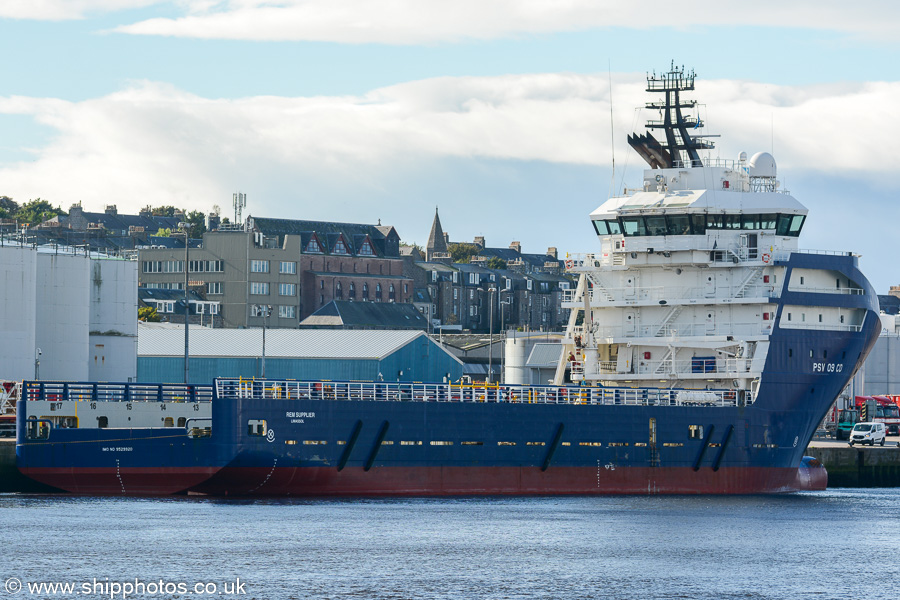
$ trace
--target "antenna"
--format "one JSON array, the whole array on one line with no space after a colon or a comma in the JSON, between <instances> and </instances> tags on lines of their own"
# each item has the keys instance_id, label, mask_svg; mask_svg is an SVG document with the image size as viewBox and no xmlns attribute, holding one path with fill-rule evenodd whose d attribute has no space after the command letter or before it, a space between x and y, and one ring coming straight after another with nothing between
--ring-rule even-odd
<instances>
[{"instance_id":1,"label":"antenna","mask_svg":"<svg viewBox=\"0 0 900 600\"><path fill-rule=\"evenodd\" d=\"M242 222L242 210L246 205L246 194L239 192L233 194L234 218L234 224L238 224Z\"/></svg>"},{"instance_id":2,"label":"antenna","mask_svg":"<svg viewBox=\"0 0 900 600\"><path fill-rule=\"evenodd\" d=\"M611 73L611 59L608 59L608 70L609 92L610 116L611 156L612 154L612 171L610 187L608 195L610 198L613 194L615 183L615 158L614 153L615 145L614 130L613 107Z\"/></svg>"}]
</instances>

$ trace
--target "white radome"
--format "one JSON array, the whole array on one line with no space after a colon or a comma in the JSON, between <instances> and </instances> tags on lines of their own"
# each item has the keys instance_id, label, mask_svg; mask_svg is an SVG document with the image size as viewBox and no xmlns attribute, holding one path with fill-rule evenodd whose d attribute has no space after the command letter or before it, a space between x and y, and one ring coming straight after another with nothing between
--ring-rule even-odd
<instances>
[{"instance_id":1,"label":"white radome","mask_svg":"<svg viewBox=\"0 0 900 600\"><path fill-rule=\"evenodd\" d=\"M775 178L777 171L776 161L770 153L766 152L758 152L752 156L749 162L749 173L751 177L762 177Z\"/></svg>"}]
</instances>

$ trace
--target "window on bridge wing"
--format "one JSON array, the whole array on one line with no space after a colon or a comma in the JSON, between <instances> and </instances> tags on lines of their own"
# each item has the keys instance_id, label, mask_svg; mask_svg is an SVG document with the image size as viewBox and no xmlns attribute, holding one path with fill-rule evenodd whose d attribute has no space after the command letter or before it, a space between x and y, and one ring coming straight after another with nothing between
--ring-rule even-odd
<instances>
[{"instance_id":1,"label":"window on bridge wing","mask_svg":"<svg viewBox=\"0 0 900 600\"><path fill-rule=\"evenodd\" d=\"M621 218L625 236L644 236L648 235L646 226L643 217L639 216L633 217L623 217Z\"/></svg>"}]
</instances>

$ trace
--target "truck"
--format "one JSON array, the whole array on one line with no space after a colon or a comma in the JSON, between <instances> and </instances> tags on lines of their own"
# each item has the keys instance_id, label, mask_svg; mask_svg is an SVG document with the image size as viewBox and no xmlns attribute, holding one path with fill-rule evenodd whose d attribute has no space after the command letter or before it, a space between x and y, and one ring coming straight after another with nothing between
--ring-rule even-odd
<instances>
[{"instance_id":1,"label":"truck","mask_svg":"<svg viewBox=\"0 0 900 600\"><path fill-rule=\"evenodd\" d=\"M855 396L855 404L860 414L858 418L861 420L884 423L888 435L900 435L900 408L894 398L887 396ZM867 408L868 412L864 420L861 415L864 404Z\"/></svg>"}]
</instances>

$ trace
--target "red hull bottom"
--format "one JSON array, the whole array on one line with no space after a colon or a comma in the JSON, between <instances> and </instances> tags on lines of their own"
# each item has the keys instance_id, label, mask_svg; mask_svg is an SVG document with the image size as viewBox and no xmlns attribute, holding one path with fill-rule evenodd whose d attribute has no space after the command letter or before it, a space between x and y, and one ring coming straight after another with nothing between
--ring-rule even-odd
<instances>
[{"instance_id":1,"label":"red hull bottom","mask_svg":"<svg viewBox=\"0 0 900 600\"><path fill-rule=\"evenodd\" d=\"M24 468L19 470L25 475L37 481L71 493L86 495L120 495L139 496L168 495L182 492L207 480L218 471L219 467L177 468L73 468Z\"/></svg>"},{"instance_id":2,"label":"red hull bottom","mask_svg":"<svg viewBox=\"0 0 900 600\"><path fill-rule=\"evenodd\" d=\"M371 496L520 495L665 494L741 494L776 493L826 489L827 473L823 467L803 465L799 468L722 468L718 472L706 467L696 471L689 467L652 468L648 467L552 467L544 472L535 467L375 467L368 471L358 467L348 467L339 472L335 467L269 468L226 467L209 480L190 490L213 495Z\"/></svg>"}]
</instances>

